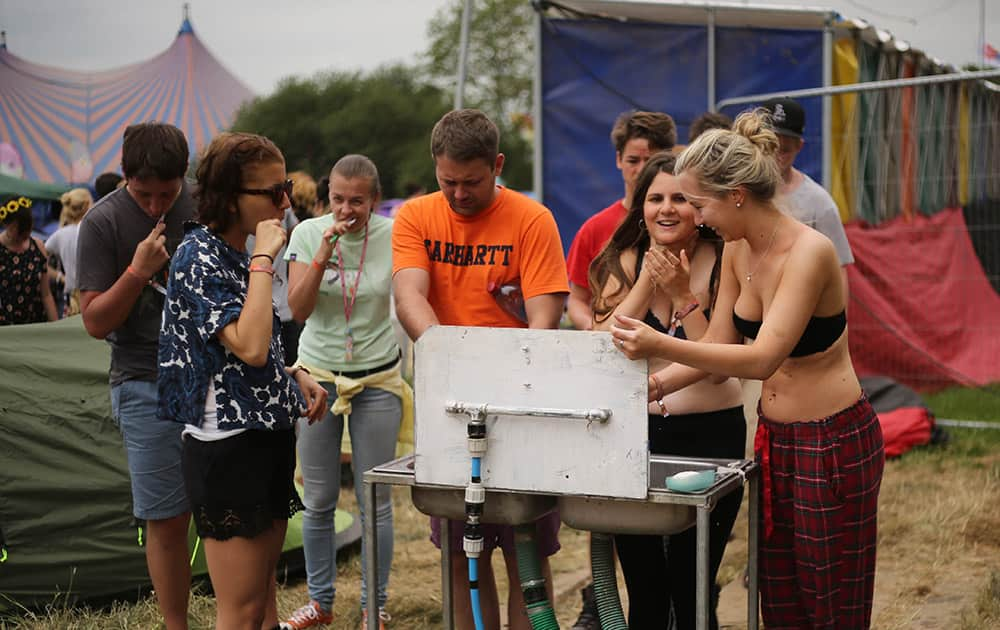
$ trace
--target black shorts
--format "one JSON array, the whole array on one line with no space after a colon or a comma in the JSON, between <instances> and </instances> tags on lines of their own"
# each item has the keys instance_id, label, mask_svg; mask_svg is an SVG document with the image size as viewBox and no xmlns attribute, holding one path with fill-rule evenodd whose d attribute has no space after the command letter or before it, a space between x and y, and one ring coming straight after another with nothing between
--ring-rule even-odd
<instances>
[{"instance_id":1,"label":"black shorts","mask_svg":"<svg viewBox=\"0 0 1000 630\"><path fill-rule=\"evenodd\" d=\"M198 535L203 538L226 540L234 536L252 538L270 529L274 520L286 520L303 507L293 481L295 462L295 434L293 430L275 431L249 430L235 436L215 441L200 441L189 435L185 437L183 447L183 471L185 487Z\"/></svg>"}]
</instances>

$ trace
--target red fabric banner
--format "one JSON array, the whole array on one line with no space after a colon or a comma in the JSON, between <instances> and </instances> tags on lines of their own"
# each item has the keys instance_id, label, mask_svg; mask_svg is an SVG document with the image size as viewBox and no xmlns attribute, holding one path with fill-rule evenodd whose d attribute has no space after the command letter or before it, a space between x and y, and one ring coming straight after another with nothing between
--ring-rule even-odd
<instances>
[{"instance_id":1,"label":"red fabric banner","mask_svg":"<svg viewBox=\"0 0 1000 630\"><path fill-rule=\"evenodd\" d=\"M859 376L885 375L923 392L953 385L972 386L1000 382L1000 298L992 287L973 248L961 209L947 209L929 217L897 218L872 228L856 222L844 226L856 261L848 269L850 299L848 313L850 352Z\"/></svg>"}]
</instances>

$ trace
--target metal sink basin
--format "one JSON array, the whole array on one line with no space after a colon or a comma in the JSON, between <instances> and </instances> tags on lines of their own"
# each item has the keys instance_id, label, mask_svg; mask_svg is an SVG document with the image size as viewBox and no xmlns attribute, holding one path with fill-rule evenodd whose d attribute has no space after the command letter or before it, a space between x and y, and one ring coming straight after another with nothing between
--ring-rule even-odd
<instances>
[{"instance_id":1,"label":"metal sink basin","mask_svg":"<svg viewBox=\"0 0 1000 630\"><path fill-rule=\"evenodd\" d=\"M556 508L556 500L555 496L536 494L516 494L501 492L487 491L482 522L487 523L510 525L518 525L532 522ZM465 521L464 496L464 489L440 488L424 485L415 485L410 488L413 505L424 514Z\"/></svg>"},{"instance_id":2,"label":"metal sink basin","mask_svg":"<svg viewBox=\"0 0 1000 630\"><path fill-rule=\"evenodd\" d=\"M503 492L487 491L482 522L495 524L518 525L532 522L556 508L555 496L539 494L515 494ZM415 507L426 515L465 521L464 489L426 485L411 485L411 500ZM414 468L414 458L410 456L392 463L393 472L401 472L412 475Z\"/></svg>"},{"instance_id":3,"label":"metal sink basin","mask_svg":"<svg viewBox=\"0 0 1000 630\"><path fill-rule=\"evenodd\" d=\"M741 460L712 460L656 455L650 455L650 491L646 500L637 500L584 496L559 496L557 503L561 519L567 525L576 529L615 534L667 535L681 532L694 525L696 520L696 503L702 503L704 498L717 490L719 486L736 473L718 474L713 485L698 493L676 493L667 489L665 483L666 478L678 472L716 469L742 463Z\"/></svg>"}]
</instances>

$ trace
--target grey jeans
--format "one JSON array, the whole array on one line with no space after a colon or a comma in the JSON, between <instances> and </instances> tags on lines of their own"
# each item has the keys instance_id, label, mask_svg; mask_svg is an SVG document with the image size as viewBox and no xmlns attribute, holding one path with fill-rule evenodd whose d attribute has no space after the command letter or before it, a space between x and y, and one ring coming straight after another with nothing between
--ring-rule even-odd
<instances>
[{"instance_id":1,"label":"grey jeans","mask_svg":"<svg viewBox=\"0 0 1000 630\"><path fill-rule=\"evenodd\" d=\"M340 490L341 470L340 459L345 417L328 412L322 421L310 425L300 420L297 446L304 486L303 542L309 595L326 611L331 611L335 593L336 565L334 517ZM351 443L355 491L363 524L369 516L364 511L362 472L393 459L401 421L402 408L400 398L382 389L367 388L352 398L352 412L349 417L348 427ZM387 598L387 589L393 552L393 530L391 490L387 484L378 488L375 517L378 534L378 606L384 606ZM365 550L362 546L362 563L361 607L366 607L365 564ZM333 383L323 383L333 402L337 395Z\"/></svg>"}]
</instances>

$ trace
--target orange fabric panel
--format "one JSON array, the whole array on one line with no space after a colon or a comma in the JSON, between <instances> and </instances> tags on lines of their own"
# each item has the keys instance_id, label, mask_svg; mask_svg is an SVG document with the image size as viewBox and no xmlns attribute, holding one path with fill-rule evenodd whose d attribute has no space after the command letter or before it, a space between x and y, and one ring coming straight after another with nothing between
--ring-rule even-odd
<instances>
[{"instance_id":1,"label":"orange fabric panel","mask_svg":"<svg viewBox=\"0 0 1000 630\"><path fill-rule=\"evenodd\" d=\"M901 131L901 149L899 187L900 211L903 217L908 220L913 216L915 209L915 140L913 134L913 122L915 118L915 96L913 88L902 88L901 103L902 120ZM900 79L914 77L914 64L912 58L908 58L904 61Z\"/></svg>"},{"instance_id":2,"label":"orange fabric panel","mask_svg":"<svg viewBox=\"0 0 1000 630\"><path fill-rule=\"evenodd\" d=\"M970 155L971 151L970 140L970 102L968 85L964 83L959 87L958 150L958 196L959 204L963 206L968 205L970 198Z\"/></svg>"}]
</instances>

